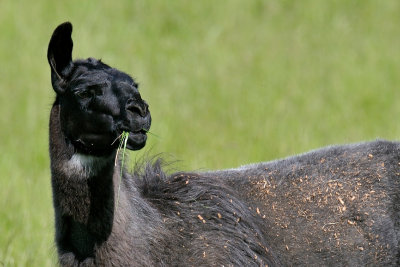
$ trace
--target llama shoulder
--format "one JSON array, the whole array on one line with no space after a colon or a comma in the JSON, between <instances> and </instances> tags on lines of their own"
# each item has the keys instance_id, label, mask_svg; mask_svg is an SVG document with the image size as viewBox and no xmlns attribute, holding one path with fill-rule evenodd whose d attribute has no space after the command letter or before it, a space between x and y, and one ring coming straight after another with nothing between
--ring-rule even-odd
<instances>
[{"instance_id":1,"label":"llama shoulder","mask_svg":"<svg viewBox=\"0 0 400 267\"><path fill-rule=\"evenodd\" d=\"M168 241L172 250L167 252L172 262L182 259L183 255L188 255L187 261L189 265L209 263L209 264L226 265L234 261L236 266L246 266L253 264L263 265L267 263L272 264L269 260L272 256L269 251L271 251L265 241L265 235L262 225L262 218L258 216L255 208L248 206L228 184L218 177L210 177L204 176L199 173L191 173L181 172L168 175L162 172L160 165L148 165L139 179L142 196L154 207L159 211L162 217L164 226L172 232L178 231L179 235L171 235ZM246 239L250 245L245 247L237 246ZM174 259L178 254L181 259Z\"/></svg>"}]
</instances>

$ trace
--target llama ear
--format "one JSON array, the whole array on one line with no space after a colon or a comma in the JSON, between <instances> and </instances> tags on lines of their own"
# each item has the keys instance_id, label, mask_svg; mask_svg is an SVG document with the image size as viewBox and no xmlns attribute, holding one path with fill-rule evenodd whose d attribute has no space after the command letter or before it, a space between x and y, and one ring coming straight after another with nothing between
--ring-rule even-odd
<instances>
[{"instance_id":1,"label":"llama ear","mask_svg":"<svg viewBox=\"0 0 400 267\"><path fill-rule=\"evenodd\" d=\"M72 66L72 54L73 42L71 37L72 29L72 24L69 22L65 22L57 27L54 31L48 46L47 58L51 68L51 77L52 83L54 90L58 93L63 93L65 90L62 85L64 84L65 78Z\"/></svg>"}]
</instances>

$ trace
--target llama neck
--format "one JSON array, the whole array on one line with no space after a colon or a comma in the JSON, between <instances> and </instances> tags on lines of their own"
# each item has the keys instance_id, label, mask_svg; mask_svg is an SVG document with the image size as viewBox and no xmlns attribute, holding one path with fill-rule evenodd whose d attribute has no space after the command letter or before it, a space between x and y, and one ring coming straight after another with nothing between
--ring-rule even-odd
<instances>
[{"instance_id":1,"label":"llama neck","mask_svg":"<svg viewBox=\"0 0 400 267\"><path fill-rule=\"evenodd\" d=\"M111 232L114 219L114 214L116 183L119 179L119 166L114 166L114 160L115 154L104 157L97 157L79 154L75 152L73 145L66 139L61 129L60 120L60 106L55 103L52 108L50 118L50 151L53 197L56 218L57 228L61 229L58 234L61 239L66 238L65 235L74 235L74 231L81 239L82 231L90 232L90 234L85 233L92 238L105 240ZM70 236L69 239L74 238Z\"/></svg>"}]
</instances>

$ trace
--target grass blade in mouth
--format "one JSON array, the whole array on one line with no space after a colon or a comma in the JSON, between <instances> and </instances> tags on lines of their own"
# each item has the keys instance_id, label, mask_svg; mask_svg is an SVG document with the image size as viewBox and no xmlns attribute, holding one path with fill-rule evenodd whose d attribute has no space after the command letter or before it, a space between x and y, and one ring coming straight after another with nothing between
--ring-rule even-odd
<instances>
[{"instance_id":1,"label":"grass blade in mouth","mask_svg":"<svg viewBox=\"0 0 400 267\"><path fill-rule=\"evenodd\" d=\"M149 134L157 138L161 138L159 136L153 133L148 130L144 129L141 130L145 131L148 135Z\"/></svg>"},{"instance_id":2,"label":"grass blade in mouth","mask_svg":"<svg viewBox=\"0 0 400 267\"><path fill-rule=\"evenodd\" d=\"M116 209L117 211L119 200L119 196L122 179L123 171L125 160L126 149L127 143L129 136L129 132L123 131L122 133L117 139L119 138L120 140L116 155L115 162L115 167L117 164L117 162L119 154L122 153L121 163L120 170L120 179L119 181L116 201ZM143 129L145 132L150 134L158 138L160 137L147 130Z\"/></svg>"},{"instance_id":3,"label":"grass blade in mouth","mask_svg":"<svg viewBox=\"0 0 400 267\"><path fill-rule=\"evenodd\" d=\"M129 136L129 132L123 131L119 138L120 138L120 141L119 146L117 150L115 162L115 165L117 165L117 161L119 153L121 152L122 154L120 170L120 179L119 181L116 201L116 211L118 207L120 189L122 180L123 169L125 160L126 149L127 143Z\"/></svg>"}]
</instances>

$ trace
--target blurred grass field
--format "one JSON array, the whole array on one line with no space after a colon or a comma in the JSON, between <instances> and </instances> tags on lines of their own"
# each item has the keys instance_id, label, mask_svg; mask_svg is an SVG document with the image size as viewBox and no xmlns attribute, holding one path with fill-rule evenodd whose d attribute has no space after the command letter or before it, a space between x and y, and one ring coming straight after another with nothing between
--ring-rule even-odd
<instances>
[{"instance_id":1,"label":"blurred grass field","mask_svg":"<svg viewBox=\"0 0 400 267\"><path fill-rule=\"evenodd\" d=\"M0 5L0 139L0 266L55 266L56 251L53 241L53 218L47 146L47 128L49 112L54 96L50 83L50 73L46 58L47 45L52 32L59 23L69 20L74 24L74 58L95 57L136 77L143 97L150 105L153 119L152 132L160 137L149 136L149 142L143 152L130 152L131 164L145 153L152 155L163 152L169 160L179 160L173 167L200 170L233 167L251 162L266 161L308 151L322 146L382 138L396 140L400 135L400 2L396 0L376 1L361 0L249 1L234 0L230 1L148 1L144 0L99 1L1 0Z\"/></svg>"}]
</instances>

